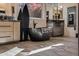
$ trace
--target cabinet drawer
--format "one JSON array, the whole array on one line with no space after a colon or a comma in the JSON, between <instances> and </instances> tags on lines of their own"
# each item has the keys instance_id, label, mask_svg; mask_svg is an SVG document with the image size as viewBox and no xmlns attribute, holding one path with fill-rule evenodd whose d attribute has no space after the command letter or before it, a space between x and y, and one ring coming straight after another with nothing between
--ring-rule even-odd
<instances>
[{"instance_id":1,"label":"cabinet drawer","mask_svg":"<svg viewBox=\"0 0 79 59\"><path fill-rule=\"evenodd\" d=\"M13 36L13 32L0 32L0 37L5 36Z\"/></svg>"},{"instance_id":2,"label":"cabinet drawer","mask_svg":"<svg viewBox=\"0 0 79 59\"><path fill-rule=\"evenodd\" d=\"M0 38L0 44L9 43L7 42L12 42L13 41L12 37L6 37L4 38Z\"/></svg>"},{"instance_id":3,"label":"cabinet drawer","mask_svg":"<svg viewBox=\"0 0 79 59\"><path fill-rule=\"evenodd\" d=\"M0 44L3 43L4 43L8 42L13 41L13 33L11 32L0 32Z\"/></svg>"},{"instance_id":4,"label":"cabinet drawer","mask_svg":"<svg viewBox=\"0 0 79 59\"><path fill-rule=\"evenodd\" d=\"M0 31L13 31L13 22L0 22Z\"/></svg>"}]
</instances>

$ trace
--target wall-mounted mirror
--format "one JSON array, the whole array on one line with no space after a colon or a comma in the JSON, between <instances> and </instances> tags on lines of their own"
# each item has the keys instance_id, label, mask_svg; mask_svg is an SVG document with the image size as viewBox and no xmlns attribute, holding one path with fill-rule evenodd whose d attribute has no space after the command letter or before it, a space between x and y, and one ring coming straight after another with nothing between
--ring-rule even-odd
<instances>
[{"instance_id":1,"label":"wall-mounted mirror","mask_svg":"<svg viewBox=\"0 0 79 59\"><path fill-rule=\"evenodd\" d=\"M28 7L30 18L33 18L31 19L36 18L42 18L42 5L44 4L40 3L28 3L28 5L27 3Z\"/></svg>"},{"instance_id":2,"label":"wall-mounted mirror","mask_svg":"<svg viewBox=\"0 0 79 59\"><path fill-rule=\"evenodd\" d=\"M76 22L75 24L76 20L75 22L76 18L76 6L71 6L73 7L68 7L67 9L68 21L68 27L75 27L75 26Z\"/></svg>"}]
</instances>

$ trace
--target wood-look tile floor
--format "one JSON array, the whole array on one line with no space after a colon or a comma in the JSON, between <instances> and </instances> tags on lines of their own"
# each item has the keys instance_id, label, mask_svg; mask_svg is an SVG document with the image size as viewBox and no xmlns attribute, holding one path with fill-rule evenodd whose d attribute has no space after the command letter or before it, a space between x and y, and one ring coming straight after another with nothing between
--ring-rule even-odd
<instances>
[{"instance_id":1,"label":"wood-look tile floor","mask_svg":"<svg viewBox=\"0 0 79 59\"><path fill-rule=\"evenodd\" d=\"M56 47L56 48L51 50L39 53L31 55L32 56L78 56L78 38L74 38L64 37L51 37L50 40L44 41L35 42L31 41L19 42L13 43L2 45L0 45L0 53L2 53L9 50L10 49L17 46L17 47L25 49L21 52L29 52L33 50L34 50L48 46L52 45L53 44L63 43L65 45L61 47ZM20 53L15 56L22 56L24 55L20 55Z\"/></svg>"}]
</instances>

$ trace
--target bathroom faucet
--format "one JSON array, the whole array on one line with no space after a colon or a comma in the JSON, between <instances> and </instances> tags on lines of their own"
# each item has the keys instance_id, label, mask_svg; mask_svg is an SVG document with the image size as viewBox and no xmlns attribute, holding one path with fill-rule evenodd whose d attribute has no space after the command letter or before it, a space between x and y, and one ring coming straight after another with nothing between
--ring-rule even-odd
<instances>
[{"instance_id":1,"label":"bathroom faucet","mask_svg":"<svg viewBox=\"0 0 79 59\"><path fill-rule=\"evenodd\" d=\"M34 27L32 28L35 28L37 23L33 20L33 25Z\"/></svg>"}]
</instances>

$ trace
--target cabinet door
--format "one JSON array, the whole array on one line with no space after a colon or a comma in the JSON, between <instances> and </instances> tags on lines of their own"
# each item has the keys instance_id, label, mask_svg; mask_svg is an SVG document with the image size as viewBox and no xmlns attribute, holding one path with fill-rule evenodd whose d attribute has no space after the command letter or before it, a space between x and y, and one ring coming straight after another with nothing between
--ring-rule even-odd
<instances>
[{"instance_id":1,"label":"cabinet door","mask_svg":"<svg viewBox=\"0 0 79 59\"><path fill-rule=\"evenodd\" d=\"M0 32L0 44L3 43L4 43L8 42L13 41L13 32Z\"/></svg>"},{"instance_id":2,"label":"cabinet door","mask_svg":"<svg viewBox=\"0 0 79 59\"><path fill-rule=\"evenodd\" d=\"M53 32L53 36L59 36L64 35L64 22L60 22L59 24L55 23L54 22Z\"/></svg>"},{"instance_id":3,"label":"cabinet door","mask_svg":"<svg viewBox=\"0 0 79 59\"><path fill-rule=\"evenodd\" d=\"M20 39L20 22L14 22L14 41L19 41Z\"/></svg>"}]
</instances>

